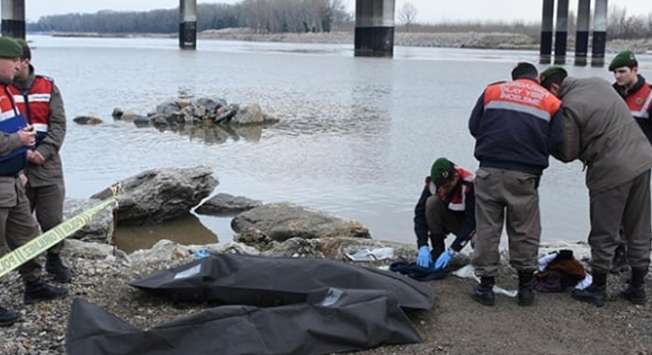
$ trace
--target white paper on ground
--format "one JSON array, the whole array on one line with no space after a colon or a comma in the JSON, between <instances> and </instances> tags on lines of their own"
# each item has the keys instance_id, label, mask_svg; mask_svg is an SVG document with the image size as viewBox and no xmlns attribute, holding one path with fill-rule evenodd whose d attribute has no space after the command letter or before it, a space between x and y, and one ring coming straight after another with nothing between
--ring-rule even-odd
<instances>
[{"instance_id":1,"label":"white paper on ground","mask_svg":"<svg viewBox=\"0 0 652 355\"><path fill-rule=\"evenodd\" d=\"M454 275L461 278L470 278L475 280L480 283L479 277L475 275L473 265L467 265L462 268L452 273ZM514 290L506 290L494 285L493 290L495 293L499 293L505 295L509 297L516 297L518 291Z\"/></svg>"},{"instance_id":2,"label":"white paper on ground","mask_svg":"<svg viewBox=\"0 0 652 355\"><path fill-rule=\"evenodd\" d=\"M393 258L394 254L394 248L390 247L384 247L371 250L367 249L358 250L354 253L346 253L345 255L352 261L372 261L389 259Z\"/></svg>"}]
</instances>

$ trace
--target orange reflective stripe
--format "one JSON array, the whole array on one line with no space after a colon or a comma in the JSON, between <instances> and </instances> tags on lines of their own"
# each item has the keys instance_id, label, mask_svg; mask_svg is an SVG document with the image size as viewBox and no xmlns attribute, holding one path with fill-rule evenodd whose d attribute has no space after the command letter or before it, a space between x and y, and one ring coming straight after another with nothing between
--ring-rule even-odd
<instances>
[{"instance_id":1,"label":"orange reflective stripe","mask_svg":"<svg viewBox=\"0 0 652 355\"><path fill-rule=\"evenodd\" d=\"M485 107L492 102L501 102L506 104L497 107L507 109L519 107L523 108L516 111L522 111L527 113L539 110L545 112L547 116L552 116L558 111L562 102L544 88L535 83L528 80L518 80L510 82L490 85L485 91L484 101ZM543 114L534 114L538 116L544 116Z\"/></svg>"},{"instance_id":2,"label":"orange reflective stripe","mask_svg":"<svg viewBox=\"0 0 652 355\"><path fill-rule=\"evenodd\" d=\"M625 100L633 116L639 118L650 118L649 112L652 105L652 88L646 83L642 88L632 95L627 96Z\"/></svg>"}]
</instances>

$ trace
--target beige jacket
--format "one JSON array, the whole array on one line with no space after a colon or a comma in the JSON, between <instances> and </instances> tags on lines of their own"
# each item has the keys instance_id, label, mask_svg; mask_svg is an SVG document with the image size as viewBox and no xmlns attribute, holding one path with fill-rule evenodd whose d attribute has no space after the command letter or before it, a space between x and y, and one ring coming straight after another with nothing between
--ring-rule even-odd
<instances>
[{"instance_id":1,"label":"beige jacket","mask_svg":"<svg viewBox=\"0 0 652 355\"><path fill-rule=\"evenodd\" d=\"M561 85L559 97L563 102L564 116L564 137L562 143L553 156L566 163L578 159L586 165L586 184L591 193L598 193L629 182L652 167L652 147L631 114L625 103L608 82L599 78L577 78L567 77Z\"/></svg>"}]
</instances>

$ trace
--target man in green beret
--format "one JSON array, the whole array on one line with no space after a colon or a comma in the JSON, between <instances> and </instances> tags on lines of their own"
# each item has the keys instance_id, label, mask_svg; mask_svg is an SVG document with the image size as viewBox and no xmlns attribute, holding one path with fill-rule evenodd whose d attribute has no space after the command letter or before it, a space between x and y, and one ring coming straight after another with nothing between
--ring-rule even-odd
<instances>
[{"instance_id":1,"label":"man in green beret","mask_svg":"<svg viewBox=\"0 0 652 355\"><path fill-rule=\"evenodd\" d=\"M474 177L472 172L457 166L446 158L440 157L433 163L430 176L425 178L425 185L420 198L415 208L414 227L419 252L417 260L417 265L424 268L432 268L436 271L446 268L455 254L459 252L473 236L475 229L475 208ZM445 239L449 233L455 234L456 238L447 251L445 247ZM432 250L427 246L430 239Z\"/></svg>"},{"instance_id":2,"label":"man in green beret","mask_svg":"<svg viewBox=\"0 0 652 355\"><path fill-rule=\"evenodd\" d=\"M543 172L548 166L550 153L561 141L562 110L560 101L539 85L537 69L532 63L521 62L512 71L512 81L488 85L478 99L469 120L469 131L476 141L474 155L481 165L476 172L476 227L475 246L471 262L481 282L471 295L474 300L486 306L494 306L495 302L493 288L500 264L499 246L504 225L507 231L509 242L510 263L518 273L518 306L529 306L534 304L534 273L538 266L538 250L541 234L538 187Z\"/></svg>"},{"instance_id":3,"label":"man in green beret","mask_svg":"<svg viewBox=\"0 0 652 355\"><path fill-rule=\"evenodd\" d=\"M23 53L23 49L15 40L5 37L0 37L0 83L4 90L0 90L0 124L0 255L4 255L34 239L39 233L39 227L31 212L29 202L25 194L25 186L27 179L23 171L27 162L27 150L35 145L36 135L32 125L28 125L23 115L21 115L13 99L8 93L8 87L20 70L20 58ZM41 276L41 265L32 258L17 268L25 284L24 303L30 303L63 297L67 296L67 289L50 286L44 282ZM19 313L0 307L0 326L11 325L23 316Z\"/></svg>"},{"instance_id":4,"label":"man in green beret","mask_svg":"<svg viewBox=\"0 0 652 355\"><path fill-rule=\"evenodd\" d=\"M633 304L646 304L645 278L649 270L652 233L650 183L650 169L652 165L652 146L637 124L631 117L631 112L608 82L600 78L570 78L566 71L559 67L550 67L541 74L541 83L564 102L563 142L552 154L562 162L581 161L586 169L586 184L589 190L591 228L588 239L591 250L591 269L594 282L584 290L575 289L572 293L573 298L599 306L605 305L607 274L610 270L615 251L621 239L619 232L622 226L627 245L627 259L631 269L631 278L620 294Z\"/></svg>"},{"instance_id":5,"label":"man in green beret","mask_svg":"<svg viewBox=\"0 0 652 355\"><path fill-rule=\"evenodd\" d=\"M613 87L625 101L630 110L632 115L639 125L650 142L652 143L652 124L651 120L652 110L652 87L638 71L638 62L634 53L629 49L619 53L614 57L609 66L609 71L613 72L616 81L614 82ZM616 250L615 256L612 265L611 272L618 272L626 263L626 244L622 241Z\"/></svg>"},{"instance_id":6,"label":"man in green beret","mask_svg":"<svg viewBox=\"0 0 652 355\"><path fill-rule=\"evenodd\" d=\"M51 78L36 74L31 62L31 51L26 41L20 39L19 43L23 49L21 57L21 67L15 79L9 88L20 111L25 114L28 122L32 123L37 134L35 148L27 151L28 164L25 171L28 178L26 193L42 231L46 232L63 222L63 207L65 196L65 189L61 157L59 153L66 134L66 119L63 101L60 91ZM48 250L45 267L46 271L51 274L60 282L69 282L72 277L71 272L61 259L60 254L64 244L61 242Z\"/></svg>"}]
</instances>

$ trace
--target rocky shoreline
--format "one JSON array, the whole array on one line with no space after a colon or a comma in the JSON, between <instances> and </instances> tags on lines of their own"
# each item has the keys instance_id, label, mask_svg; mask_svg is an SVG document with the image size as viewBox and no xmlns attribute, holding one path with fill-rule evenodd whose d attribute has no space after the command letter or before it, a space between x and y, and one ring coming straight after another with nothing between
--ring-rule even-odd
<instances>
[{"instance_id":1,"label":"rocky shoreline","mask_svg":"<svg viewBox=\"0 0 652 355\"><path fill-rule=\"evenodd\" d=\"M424 340L422 344L379 347L358 353L373 355L406 354L469 354L488 353L523 354L526 348L532 354L549 354L551 343L566 342L567 351L556 351L555 354L577 354L579 348L594 354L648 354L652 344L651 327L652 313L649 306L634 306L615 298L601 309L573 301L567 294L537 294L537 305L526 310L515 305L515 301L504 296L499 298L497 307L489 308L475 304L466 294L473 288L474 280L450 278L427 283L437 292L433 310L409 315ZM15 271L0 280L0 287L4 290L1 301L3 305L22 311L25 319L10 327L0 328L0 355L17 354L65 354L64 342L72 298L81 297L101 307L141 329L146 329L204 309L210 305L178 304L150 296L129 286L129 282L146 276L155 271L181 265L194 260L193 254L202 248L214 253L229 253L275 255L279 252L264 252L240 243L185 246L162 240L151 249L137 251L128 255L106 244L67 240L64 255L75 275L72 283L68 285L71 296L65 299L25 306L22 302L22 284ZM530 337L540 336L539 344L529 347L525 340L514 337L508 341L512 348L498 348L490 335L484 338L474 333L481 319L501 329L513 321L523 322L524 313L531 318L531 324L527 325ZM403 257L413 257L413 245L402 245L371 240L326 238L311 245L335 243L339 246L321 250L341 251L345 245L356 248L383 246L395 248L398 252L394 258L379 262L360 264L371 267L386 265ZM541 253L571 247L579 258L588 256L588 247L582 243L553 243L541 247ZM308 240L294 238L285 242L290 245L282 255L306 256L311 244ZM514 288L516 283L514 273L503 258L498 284L506 288ZM613 332L623 332L619 324L624 322L628 333L618 334L617 341L625 337L629 347L620 352L613 352L613 339L608 337ZM565 330L572 318L577 316L583 320L582 329L574 328ZM616 287L622 276L612 276L610 294L617 294ZM472 318L447 319L456 314L465 314L473 311ZM456 259L455 269L463 265L469 260L464 257ZM341 260L341 256L326 252L321 255ZM606 337L599 341L596 335L601 327ZM605 328L605 319L609 319L609 328ZM523 330L513 329L517 334ZM47 281L54 282L49 276Z\"/></svg>"},{"instance_id":2,"label":"rocky shoreline","mask_svg":"<svg viewBox=\"0 0 652 355\"><path fill-rule=\"evenodd\" d=\"M416 256L415 245L374 240L365 226L358 222L319 211L284 203L268 203L220 194L208 199L218 182L204 166L185 169L155 169L123 180L124 190L119 194L118 223L128 224L159 223L179 216L201 203L209 214L233 214L232 227L237 234L233 242L186 246L162 239L151 248L127 254L110 244L113 220L109 211L72 238L67 239L63 254L74 273L69 298L25 306L22 301L23 285L17 273L13 272L0 279L0 305L23 312L24 320L9 327L0 328L0 355L65 354L64 342L72 300L77 297L86 299L140 329L146 329L210 307L206 304L180 304L153 297L130 287L129 283L159 270L181 265L194 260L198 251L268 256L272 257L325 258L357 264L362 267L382 267L398 261L413 262ZM477 281L453 277L426 283L436 292L435 305L431 310L407 314L424 341L419 344L380 347L356 353L372 355L409 354L458 354L462 355L493 354L511 355L530 354L649 354L652 347L652 310L649 305L637 306L618 298L618 288L627 278L627 272L609 276L610 301L602 308L576 302L566 293L537 293L536 306L525 308L517 306L515 300L499 295L496 307L484 307L472 301L468 295ZM591 252L585 242L541 244L540 255L563 249L571 250L575 258L586 264ZM507 249L501 252L501 265L497 285L508 290L516 287L516 274L510 266ZM352 261L351 255L361 251L382 249L392 251L375 260ZM468 264L470 247L453 259L450 269L458 269ZM67 213L68 217L94 201L69 203ZM648 280L647 292L652 295L652 286ZM51 276L46 275L47 282L55 282ZM93 197L106 198L101 192Z\"/></svg>"}]
</instances>

